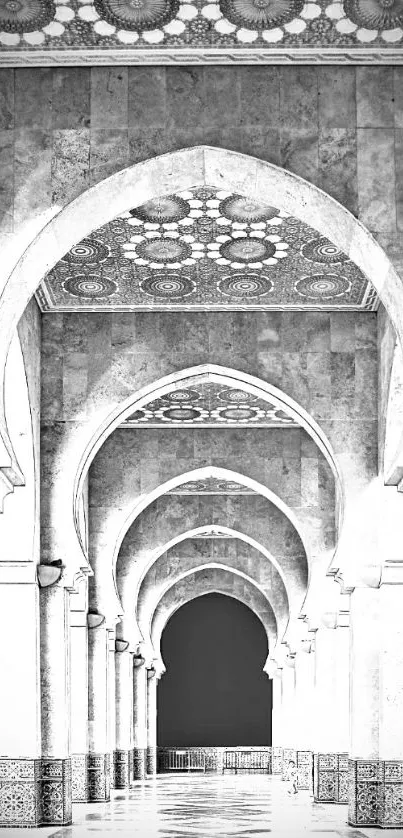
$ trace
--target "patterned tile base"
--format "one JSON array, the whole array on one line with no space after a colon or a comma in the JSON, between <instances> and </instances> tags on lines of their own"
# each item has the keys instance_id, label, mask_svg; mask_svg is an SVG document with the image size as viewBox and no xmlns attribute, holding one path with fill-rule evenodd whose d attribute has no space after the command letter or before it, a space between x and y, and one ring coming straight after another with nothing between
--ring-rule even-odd
<instances>
[{"instance_id":1,"label":"patterned tile base","mask_svg":"<svg viewBox=\"0 0 403 838\"><path fill-rule=\"evenodd\" d=\"M88 754L88 800L93 802L98 801L108 801L110 798L110 754Z\"/></svg>"},{"instance_id":2,"label":"patterned tile base","mask_svg":"<svg viewBox=\"0 0 403 838\"><path fill-rule=\"evenodd\" d=\"M319 753L314 755L314 798L315 802L328 803L342 803L344 804L348 802L348 755L345 753Z\"/></svg>"},{"instance_id":3,"label":"patterned tile base","mask_svg":"<svg viewBox=\"0 0 403 838\"><path fill-rule=\"evenodd\" d=\"M133 748L133 779L135 780L144 779L146 775L146 750L141 748Z\"/></svg>"},{"instance_id":4,"label":"patterned tile base","mask_svg":"<svg viewBox=\"0 0 403 838\"><path fill-rule=\"evenodd\" d=\"M282 775L283 767L283 749L279 747L272 747L272 773L277 775L278 774Z\"/></svg>"},{"instance_id":5,"label":"patterned tile base","mask_svg":"<svg viewBox=\"0 0 403 838\"><path fill-rule=\"evenodd\" d=\"M403 761L353 760L349 760L349 824L356 826L369 826L385 828L403 828Z\"/></svg>"},{"instance_id":6,"label":"patterned tile base","mask_svg":"<svg viewBox=\"0 0 403 838\"><path fill-rule=\"evenodd\" d=\"M146 760L146 769L147 775L152 776L156 775L157 771L157 747L147 747Z\"/></svg>"},{"instance_id":7,"label":"patterned tile base","mask_svg":"<svg viewBox=\"0 0 403 838\"><path fill-rule=\"evenodd\" d=\"M73 754L71 759L72 767L72 802L75 803L88 801L88 759L87 754Z\"/></svg>"},{"instance_id":8,"label":"patterned tile base","mask_svg":"<svg viewBox=\"0 0 403 838\"><path fill-rule=\"evenodd\" d=\"M129 750L115 750L113 754L113 772L111 784L115 789L127 789L130 785L130 769Z\"/></svg>"},{"instance_id":9,"label":"patterned tile base","mask_svg":"<svg viewBox=\"0 0 403 838\"><path fill-rule=\"evenodd\" d=\"M44 825L69 825L72 821L71 763L69 759L16 760L10 759L0 759L0 827L32 827Z\"/></svg>"},{"instance_id":10,"label":"patterned tile base","mask_svg":"<svg viewBox=\"0 0 403 838\"><path fill-rule=\"evenodd\" d=\"M310 751L297 751L297 784L299 789L306 789L312 791L313 785L313 753Z\"/></svg>"}]
</instances>

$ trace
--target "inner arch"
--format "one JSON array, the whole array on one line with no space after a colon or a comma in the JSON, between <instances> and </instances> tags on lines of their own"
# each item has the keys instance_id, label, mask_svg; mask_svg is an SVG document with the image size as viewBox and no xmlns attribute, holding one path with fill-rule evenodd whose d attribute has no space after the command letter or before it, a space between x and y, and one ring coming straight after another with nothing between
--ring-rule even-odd
<instances>
[{"instance_id":1,"label":"inner arch","mask_svg":"<svg viewBox=\"0 0 403 838\"><path fill-rule=\"evenodd\" d=\"M167 671L158 685L158 742L160 746L235 745L271 745L271 683L261 669L267 652L267 642L261 622L245 604L216 592L200 596L179 608L167 623L162 636L162 649Z\"/></svg>"}]
</instances>

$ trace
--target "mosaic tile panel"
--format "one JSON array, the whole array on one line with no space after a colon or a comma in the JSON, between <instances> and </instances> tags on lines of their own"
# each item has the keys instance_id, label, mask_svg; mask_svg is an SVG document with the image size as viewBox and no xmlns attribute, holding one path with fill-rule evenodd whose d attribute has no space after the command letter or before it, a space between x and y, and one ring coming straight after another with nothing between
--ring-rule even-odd
<instances>
[{"instance_id":1,"label":"mosaic tile panel","mask_svg":"<svg viewBox=\"0 0 403 838\"><path fill-rule=\"evenodd\" d=\"M283 749L279 747L272 747L272 773L278 775L282 775L283 769Z\"/></svg>"},{"instance_id":2,"label":"mosaic tile panel","mask_svg":"<svg viewBox=\"0 0 403 838\"><path fill-rule=\"evenodd\" d=\"M403 828L403 761L349 760L349 824L356 826L369 826L385 828Z\"/></svg>"},{"instance_id":3,"label":"mosaic tile panel","mask_svg":"<svg viewBox=\"0 0 403 838\"><path fill-rule=\"evenodd\" d=\"M72 802L88 802L88 759L86 754L73 754L71 759L72 769Z\"/></svg>"},{"instance_id":4,"label":"mosaic tile panel","mask_svg":"<svg viewBox=\"0 0 403 838\"><path fill-rule=\"evenodd\" d=\"M39 788L41 815L41 825L67 825L72 823L72 768L70 759L42 759L40 762L39 781Z\"/></svg>"},{"instance_id":5,"label":"mosaic tile panel","mask_svg":"<svg viewBox=\"0 0 403 838\"><path fill-rule=\"evenodd\" d=\"M182 52L202 60L212 50L223 54L227 59L241 51L256 56L256 60L297 60L301 53L319 62L329 60L326 53L342 55L344 60L352 60L359 50L367 52L370 61L376 48L378 60L390 60L403 40L403 8L400 0L258 0L142 0L135 3L130 0L9 0L0 4L0 45L3 51L2 63L21 62L26 55L31 63L51 63L50 51L67 64L69 54L76 53L81 61L105 62L107 52L111 62L121 59L121 63L154 62L159 52L164 61L178 61Z\"/></svg>"},{"instance_id":6,"label":"mosaic tile panel","mask_svg":"<svg viewBox=\"0 0 403 838\"><path fill-rule=\"evenodd\" d=\"M310 751L297 751L297 785L299 789L303 789L312 790L313 786L313 753Z\"/></svg>"},{"instance_id":7,"label":"mosaic tile panel","mask_svg":"<svg viewBox=\"0 0 403 838\"><path fill-rule=\"evenodd\" d=\"M113 754L113 781L112 786L117 789L127 789L130 785L130 767L129 750L115 750Z\"/></svg>"},{"instance_id":8,"label":"mosaic tile panel","mask_svg":"<svg viewBox=\"0 0 403 838\"><path fill-rule=\"evenodd\" d=\"M154 776L157 772L157 747L147 747L146 758L146 771L147 775Z\"/></svg>"},{"instance_id":9,"label":"mosaic tile panel","mask_svg":"<svg viewBox=\"0 0 403 838\"><path fill-rule=\"evenodd\" d=\"M89 801L94 802L98 801L101 802L110 800L110 754L88 754L88 797Z\"/></svg>"},{"instance_id":10,"label":"mosaic tile panel","mask_svg":"<svg viewBox=\"0 0 403 838\"><path fill-rule=\"evenodd\" d=\"M335 753L320 753L314 755L314 802L341 803L348 803L348 755Z\"/></svg>"},{"instance_id":11,"label":"mosaic tile panel","mask_svg":"<svg viewBox=\"0 0 403 838\"><path fill-rule=\"evenodd\" d=\"M141 207L127 211L75 245L48 274L37 293L37 299L42 311L111 310L206 310L343 309L374 310L377 299L363 274L343 252L312 228L271 205L260 205L244 197L207 187L203 187L151 201Z\"/></svg>"},{"instance_id":12,"label":"mosaic tile panel","mask_svg":"<svg viewBox=\"0 0 403 838\"><path fill-rule=\"evenodd\" d=\"M135 780L144 779L146 775L146 753L145 749L139 748L133 748L133 779Z\"/></svg>"},{"instance_id":13,"label":"mosaic tile panel","mask_svg":"<svg viewBox=\"0 0 403 838\"><path fill-rule=\"evenodd\" d=\"M131 415L121 427L164 427L207 426L221 427L226 426L297 427L292 417L283 410L251 393L238 389L213 383L203 383L198 385L175 390L151 402ZM220 491L220 481L209 481L213 493ZM189 485L187 492L196 491ZM234 483L232 491L238 491ZM183 494L184 487L180 487ZM241 487L245 493L245 487Z\"/></svg>"},{"instance_id":14,"label":"mosaic tile panel","mask_svg":"<svg viewBox=\"0 0 403 838\"><path fill-rule=\"evenodd\" d=\"M10 759L0 759L0 827L32 827L40 824L39 791L39 760L20 759L16 760Z\"/></svg>"}]
</instances>

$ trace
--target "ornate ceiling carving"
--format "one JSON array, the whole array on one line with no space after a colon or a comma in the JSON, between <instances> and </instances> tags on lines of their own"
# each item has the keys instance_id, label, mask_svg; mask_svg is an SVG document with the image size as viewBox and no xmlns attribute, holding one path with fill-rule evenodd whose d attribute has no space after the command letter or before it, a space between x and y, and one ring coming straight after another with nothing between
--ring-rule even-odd
<instances>
[{"instance_id":1,"label":"ornate ceiling carving","mask_svg":"<svg viewBox=\"0 0 403 838\"><path fill-rule=\"evenodd\" d=\"M213 383L202 383L195 387L177 389L149 403L143 408L132 414L121 427L197 427L201 426L232 427L256 426L267 427L296 427L296 424L290 416L279 408L248 392Z\"/></svg>"},{"instance_id":2,"label":"ornate ceiling carving","mask_svg":"<svg viewBox=\"0 0 403 838\"><path fill-rule=\"evenodd\" d=\"M73 247L45 278L37 294L38 301L43 311L56 310L147 310L298 309L356 309L373 310L377 304L377 298L366 278L346 255L311 227L270 205L260 206L245 197L204 187L152 201L113 220Z\"/></svg>"},{"instance_id":3,"label":"ornate ceiling carving","mask_svg":"<svg viewBox=\"0 0 403 838\"><path fill-rule=\"evenodd\" d=\"M345 60L362 60L363 52L368 60L402 61L401 46L403 39L403 0L267 0L0 0L0 65L62 63L109 63L114 60L126 63L154 62L159 53L164 62L188 62L191 55L197 61L206 61L213 51L216 60L236 60L237 53L247 54L263 61L315 60L321 62L334 60L335 53Z\"/></svg>"}]
</instances>

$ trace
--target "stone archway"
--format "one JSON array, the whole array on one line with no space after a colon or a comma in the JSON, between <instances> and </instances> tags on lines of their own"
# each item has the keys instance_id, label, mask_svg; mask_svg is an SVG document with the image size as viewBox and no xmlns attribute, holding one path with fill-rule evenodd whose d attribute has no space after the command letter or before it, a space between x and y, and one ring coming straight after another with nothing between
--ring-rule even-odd
<instances>
[{"instance_id":1,"label":"stone archway","mask_svg":"<svg viewBox=\"0 0 403 838\"><path fill-rule=\"evenodd\" d=\"M380 246L359 221L338 203L320 190L297 176L266 162L234 152L201 146L166 154L121 171L91 188L58 213L40 232L13 269L2 291L0 314L0 368L3 376L5 359L14 329L30 298L45 274L72 245L117 214L154 198L199 185L231 188L239 194L264 202L268 195L275 194L277 203L286 211L295 215L330 239L351 258L370 280L385 306L400 339L403 335L403 289L398 275ZM8 432L4 400L0 404L0 468L7 472L12 481L20 473ZM82 444L81 457L77 464L76 481L80 482L80 472L85 470L104 429L103 424L99 430L93 427ZM3 377L0 383L0 392L3 392Z\"/></svg>"}]
</instances>

